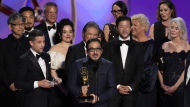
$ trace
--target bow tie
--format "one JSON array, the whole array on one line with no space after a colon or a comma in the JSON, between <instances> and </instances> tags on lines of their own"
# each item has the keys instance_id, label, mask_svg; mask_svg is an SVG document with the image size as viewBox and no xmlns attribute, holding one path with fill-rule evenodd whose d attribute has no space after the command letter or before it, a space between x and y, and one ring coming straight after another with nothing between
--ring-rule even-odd
<instances>
[{"instance_id":1,"label":"bow tie","mask_svg":"<svg viewBox=\"0 0 190 107\"><path fill-rule=\"evenodd\" d=\"M29 32L25 31L24 34L25 36L29 34Z\"/></svg>"},{"instance_id":2,"label":"bow tie","mask_svg":"<svg viewBox=\"0 0 190 107\"><path fill-rule=\"evenodd\" d=\"M44 59L44 58L43 54L36 54L37 61L40 57L43 59Z\"/></svg>"},{"instance_id":3,"label":"bow tie","mask_svg":"<svg viewBox=\"0 0 190 107\"><path fill-rule=\"evenodd\" d=\"M55 24L52 26L48 26L48 30L50 31L51 29L55 29Z\"/></svg>"},{"instance_id":4,"label":"bow tie","mask_svg":"<svg viewBox=\"0 0 190 107\"><path fill-rule=\"evenodd\" d=\"M129 42L129 40L123 41L119 40L119 45L121 46L123 44L129 45L130 40Z\"/></svg>"}]
</instances>

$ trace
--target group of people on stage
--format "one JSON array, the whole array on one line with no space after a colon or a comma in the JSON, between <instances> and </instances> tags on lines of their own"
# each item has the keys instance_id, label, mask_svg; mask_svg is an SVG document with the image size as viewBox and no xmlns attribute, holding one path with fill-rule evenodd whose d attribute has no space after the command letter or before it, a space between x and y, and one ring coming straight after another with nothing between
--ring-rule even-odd
<instances>
[{"instance_id":1,"label":"group of people on stage","mask_svg":"<svg viewBox=\"0 0 190 107\"><path fill-rule=\"evenodd\" d=\"M75 31L73 22L67 18L62 19L57 23L57 16L58 8L55 2L46 2L43 9L45 20L35 27L35 13L33 8L29 7L24 7L20 9L18 13L14 13L9 16L7 22L9 29L13 32L5 38L0 40L0 98L1 107L90 107L190 107L190 84L189 80L190 76L190 45L188 41L188 36L185 22L182 18L177 16L174 4L169 0L162 0L158 5L157 17L158 21L151 25L149 30L150 23L148 17L141 13L135 14L130 17L127 16L128 10L126 4L122 1L117 1L113 3L111 12L116 20L111 23L106 23L103 29L100 29L98 24L93 21L87 22L82 31L82 40L80 43L73 45L74 33ZM91 98L80 102L82 97ZM148 36L146 31L149 31Z\"/></svg>"}]
</instances>

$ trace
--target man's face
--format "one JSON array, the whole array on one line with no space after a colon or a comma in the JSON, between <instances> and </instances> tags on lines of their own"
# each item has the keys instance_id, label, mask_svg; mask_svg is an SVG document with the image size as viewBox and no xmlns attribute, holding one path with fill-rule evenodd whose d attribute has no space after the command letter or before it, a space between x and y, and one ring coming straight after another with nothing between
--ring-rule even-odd
<instances>
[{"instance_id":1,"label":"man's face","mask_svg":"<svg viewBox=\"0 0 190 107\"><path fill-rule=\"evenodd\" d=\"M129 21L124 20L124 21L119 22L118 26L117 29L118 27L118 31L119 33L121 38L123 39L127 39L129 37L131 29L131 26Z\"/></svg>"},{"instance_id":2,"label":"man's face","mask_svg":"<svg viewBox=\"0 0 190 107\"><path fill-rule=\"evenodd\" d=\"M103 51L99 42L92 42L88 45L87 54L91 60L92 59L93 61L97 61L101 56L102 52Z\"/></svg>"},{"instance_id":3,"label":"man's face","mask_svg":"<svg viewBox=\"0 0 190 107\"><path fill-rule=\"evenodd\" d=\"M25 29L29 31L30 30L34 27L34 24L35 18L32 12L30 11L25 11L21 13L26 19L25 25Z\"/></svg>"},{"instance_id":4,"label":"man's face","mask_svg":"<svg viewBox=\"0 0 190 107\"><path fill-rule=\"evenodd\" d=\"M21 36L23 35L24 29L25 24L22 20L16 19L14 22L8 25L10 30L11 30L14 36L22 37Z\"/></svg>"},{"instance_id":5,"label":"man's face","mask_svg":"<svg viewBox=\"0 0 190 107\"><path fill-rule=\"evenodd\" d=\"M57 8L54 6L47 6L44 14L45 14L46 22L51 25L52 25L56 22L57 16Z\"/></svg>"},{"instance_id":6,"label":"man's face","mask_svg":"<svg viewBox=\"0 0 190 107\"><path fill-rule=\"evenodd\" d=\"M85 33L83 33L83 38L86 43L89 39L96 38L98 37L98 31L99 33L98 29L97 29L93 27L89 27L87 28Z\"/></svg>"},{"instance_id":7,"label":"man's face","mask_svg":"<svg viewBox=\"0 0 190 107\"><path fill-rule=\"evenodd\" d=\"M33 50L39 54L43 52L45 44L45 37L43 36L37 36L34 41L29 41L30 44Z\"/></svg>"}]
</instances>

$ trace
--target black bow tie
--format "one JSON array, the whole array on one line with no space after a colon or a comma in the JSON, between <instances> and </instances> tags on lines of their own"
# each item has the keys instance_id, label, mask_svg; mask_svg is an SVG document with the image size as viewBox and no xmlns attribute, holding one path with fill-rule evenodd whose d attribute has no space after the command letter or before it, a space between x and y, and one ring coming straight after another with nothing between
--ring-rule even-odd
<instances>
[{"instance_id":1,"label":"black bow tie","mask_svg":"<svg viewBox=\"0 0 190 107\"><path fill-rule=\"evenodd\" d=\"M44 59L44 58L43 54L36 54L37 61L40 57L43 59Z\"/></svg>"},{"instance_id":2,"label":"black bow tie","mask_svg":"<svg viewBox=\"0 0 190 107\"><path fill-rule=\"evenodd\" d=\"M129 40L123 41L119 40L119 45L121 46L123 44L129 45L130 40L129 42Z\"/></svg>"},{"instance_id":3,"label":"black bow tie","mask_svg":"<svg viewBox=\"0 0 190 107\"><path fill-rule=\"evenodd\" d=\"M55 24L52 26L48 26L48 30L50 31L51 29L55 29Z\"/></svg>"},{"instance_id":4,"label":"black bow tie","mask_svg":"<svg viewBox=\"0 0 190 107\"><path fill-rule=\"evenodd\" d=\"M24 34L25 36L29 34L29 32L25 31Z\"/></svg>"}]
</instances>

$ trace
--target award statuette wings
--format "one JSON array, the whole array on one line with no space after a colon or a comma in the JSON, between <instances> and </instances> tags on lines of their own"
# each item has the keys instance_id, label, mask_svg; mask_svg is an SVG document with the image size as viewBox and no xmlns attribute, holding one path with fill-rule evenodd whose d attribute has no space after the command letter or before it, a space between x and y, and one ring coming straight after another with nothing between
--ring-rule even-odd
<instances>
[{"instance_id":1,"label":"award statuette wings","mask_svg":"<svg viewBox=\"0 0 190 107\"><path fill-rule=\"evenodd\" d=\"M93 99L93 96L86 95L88 94L86 92L85 94L78 96L78 99L79 103L91 103ZM83 86L87 86L88 84L88 78L89 80L88 75L88 71L87 67L82 67L81 72L82 79L83 83Z\"/></svg>"}]
</instances>

